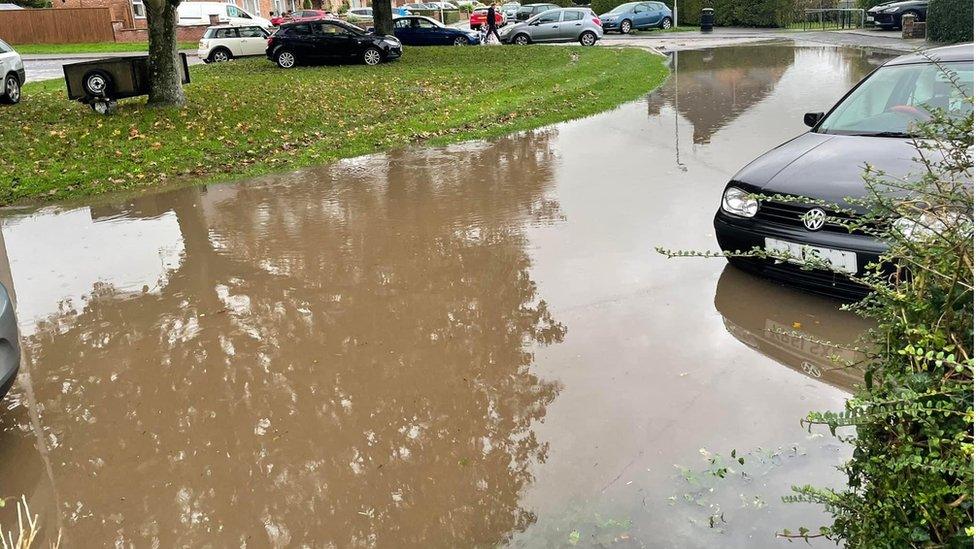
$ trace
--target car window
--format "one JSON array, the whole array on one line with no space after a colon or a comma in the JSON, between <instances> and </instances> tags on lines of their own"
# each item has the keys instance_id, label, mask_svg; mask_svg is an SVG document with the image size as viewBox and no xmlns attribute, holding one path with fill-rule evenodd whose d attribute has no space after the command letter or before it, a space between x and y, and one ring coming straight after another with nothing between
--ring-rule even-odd
<instances>
[{"instance_id":1,"label":"car window","mask_svg":"<svg viewBox=\"0 0 976 549\"><path fill-rule=\"evenodd\" d=\"M583 19L583 12L569 10L564 12L563 17L563 21L578 21Z\"/></svg>"},{"instance_id":2,"label":"car window","mask_svg":"<svg viewBox=\"0 0 976 549\"><path fill-rule=\"evenodd\" d=\"M410 27L411 23L411 19L399 19L394 22L394 28L399 29L406 29Z\"/></svg>"},{"instance_id":3,"label":"car window","mask_svg":"<svg viewBox=\"0 0 976 549\"><path fill-rule=\"evenodd\" d=\"M879 133L905 134L911 132L914 125L929 119L931 109L942 109L952 116L962 118L972 113L973 105L966 98L973 95L973 67L971 63L949 63L943 65L955 73L959 86L955 85L941 68L931 63L887 66L879 69L840 103L818 128L820 133L835 133L853 135L867 135Z\"/></svg>"},{"instance_id":4,"label":"car window","mask_svg":"<svg viewBox=\"0 0 976 549\"><path fill-rule=\"evenodd\" d=\"M560 18L560 11L552 10L553 11L548 11L539 16L537 22L541 24L551 23L554 22L558 22Z\"/></svg>"},{"instance_id":5,"label":"car window","mask_svg":"<svg viewBox=\"0 0 976 549\"><path fill-rule=\"evenodd\" d=\"M240 37L245 38L265 38L264 32L260 29L256 27L240 27L238 30Z\"/></svg>"},{"instance_id":6,"label":"car window","mask_svg":"<svg viewBox=\"0 0 976 549\"><path fill-rule=\"evenodd\" d=\"M425 29L431 29L439 27L430 20L426 19L417 19L419 27Z\"/></svg>"},{"instance_id":7,"label":"car window","mask_svg":"<svg viewBox=\"0 0 976 549\"><path fill-rule=\"evenodd\" d=\"M14 50L6 43L1 40L0 41L0 53L8 53Z\"/></svg>"},{"instance_id":8,"label":"car window","mask_svg":"<svg viewBox=\"0 0 976 549\"><path fill-rule=\"evenodd\" d=\"M218 39L225 38L237 38L237 29L233 28L220 28L222 29L217 29L214 37Z\"/></svg>"},{"instance_id":9,"label":"car window","mask_svg":"<svg viewBox=\"0 0 976 549\"><path fill-rule=\"evenodd\" d=\"M288 34L302 35L306 35L311 34L311 27L307 24L299 24L288 28Z\"/></svg>"},{"instance_id":10,"label":"car window","mask_svg":"<svg viewBox=\"0 0 976 549\"><path fill-rule=\"evenodd\" d=\"M334 35L350 35L351 33L349 30L334 24L326 23L318 23L313 26L313 28L317 34Z\"/></svg>"},{"instance_id":11,"label":"car window","mask_svg":"<svg viewBox=\"0 0 976 549\"><path fill-rule=\"evenodd\" d=\"M636 13L643 13L648 11L647 5L641 4L636 5L634 11Z\"/></svg>"}]
</instances>

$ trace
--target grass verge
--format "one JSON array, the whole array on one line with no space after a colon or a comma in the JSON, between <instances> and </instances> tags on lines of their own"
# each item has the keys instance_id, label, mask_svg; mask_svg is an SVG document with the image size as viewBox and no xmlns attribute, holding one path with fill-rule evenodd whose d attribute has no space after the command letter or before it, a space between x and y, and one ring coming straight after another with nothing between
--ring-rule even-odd
<instances>
[{"instance_id":1,"label":"grass verge","mask_svg":"<svg viewBox=\"0 0 976 549\"><path fill-rule=\"evenodd\" d=\"M95 43L51 44L28 44L14 45L14 49L22 55L43 54L71 54L94 53L141 52L148 52L148 44L144 42L134 42L130 43L118 42L99 42ZM198 45L196 42L180 42L178 45L180 49L187 49L196 50Z\"/></svg>"},{"instance_id":2,"label":"grass verge","mask_svg":"<svg viewBox=\"0 0 976 549\"><path fill-rule=\"evenodd\" d=\"M21 104L3 108L5 124L0 124L0 204L35 198L64 198L178 182L201 182L295 168L388 149L420 141L438 144L475 138L486 138L600 112L649 92L668 76L663 59L640 49L533 46L526 47L410 48L399 61L378 66L319 66L282 70L263 59L239 60L223 64L194 66L185 109L147 109L141 97L120 102L116 115L98 116L85 106L66 99L61 80L27 84Z\"/></svg>"}]
</instances>

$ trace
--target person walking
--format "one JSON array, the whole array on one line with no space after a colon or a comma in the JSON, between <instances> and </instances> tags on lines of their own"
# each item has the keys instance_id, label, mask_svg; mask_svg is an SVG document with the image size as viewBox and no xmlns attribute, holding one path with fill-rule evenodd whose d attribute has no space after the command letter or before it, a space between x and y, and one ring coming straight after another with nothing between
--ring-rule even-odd
<instances>
[{"instance_id":1,"label":"person walking","mask_svg":"<svg viewBox=\"0 0 976 549\"><path fill-rule=\"evenodd\" d=\"M493 34L497 42L501 43L496 20L496 3L492 2L487 10L486 19L487 29L484 40L486 44L489 39Z\"/></svg>"}]
</instances>

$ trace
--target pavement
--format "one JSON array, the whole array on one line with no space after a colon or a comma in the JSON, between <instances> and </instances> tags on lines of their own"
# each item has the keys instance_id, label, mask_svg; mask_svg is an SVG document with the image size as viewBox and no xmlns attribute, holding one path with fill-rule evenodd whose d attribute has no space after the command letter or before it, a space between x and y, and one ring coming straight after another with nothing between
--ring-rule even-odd
<instances>
[{"instance_id":1,"label":"pavement","mask_svg":"<svg viewBox=\"0 0 976 549\"><path fill-rule=\"evenodd\" d=\"M63 76L62 65L89 60L114 57L122 57L139 54L136 52L110 52L96 53L55 54L28 54L22 55L27 76L26 81L31 82L60 78ZM193 65L203 62L197 56L197 50L182 50L188 56L188 64Z\"/></svg>"}]
</instances>

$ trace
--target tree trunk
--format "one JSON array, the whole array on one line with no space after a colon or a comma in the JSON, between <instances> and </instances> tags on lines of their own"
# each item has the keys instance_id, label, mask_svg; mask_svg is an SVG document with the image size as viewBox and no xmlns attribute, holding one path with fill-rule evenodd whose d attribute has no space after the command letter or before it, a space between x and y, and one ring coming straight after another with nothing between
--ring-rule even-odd
<instances>
[{"instance_id":1,"label":"tree trunk","mask_svg":"<svg viewBox=\"0 0 976 549\"><path fill-rule=\"evenodd\" d=\"M372 4L374 24L374 33L380 35L393 35L393 16L391 0L375 0Z\"/></svg>"},{"instance_id":2,"label":"tree trunk","mask_svg":"<svg viewBox=\"0 0 976 549\"><path fill-rule=\"evenodd\" d=\"M185 104L185 95L182 88L182 75L181 62L178 57L176 33L178 1L164 0L145 0L149 39L149 52L148 63L150 86L148 106L181 106Z\"/></svg>"}]
</instances>

